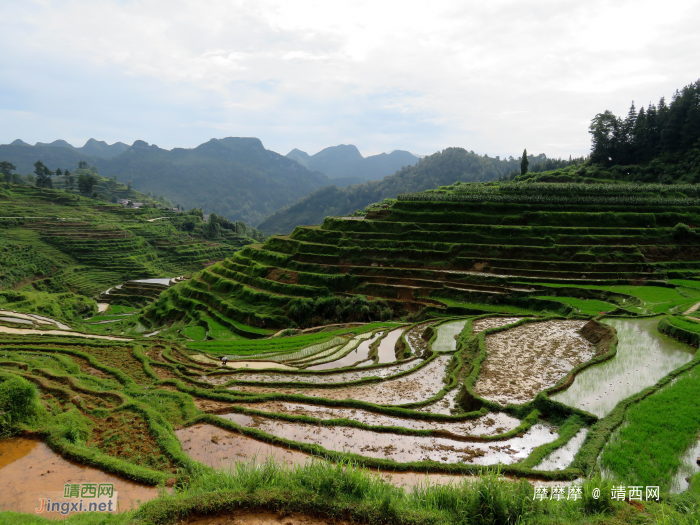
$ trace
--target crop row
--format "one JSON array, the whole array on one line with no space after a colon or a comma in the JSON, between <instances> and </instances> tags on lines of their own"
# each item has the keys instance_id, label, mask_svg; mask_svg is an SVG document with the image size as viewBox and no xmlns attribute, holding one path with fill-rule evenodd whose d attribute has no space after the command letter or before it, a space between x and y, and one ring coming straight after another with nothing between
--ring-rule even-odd
<instances>
[{"instance_id":1,"label":"crop row","mask_svg":"<svg viewBox=\"0 0 700 525\"><path fill-rule=\"evenodd\" d=\"M462 194L467 193L497 194L503 193L572 194L576 195L587 194L597 194L608 195L649 193L658 194L680 193L689 196L700 196L700 185L694 184L667 185L661 184L585 184L569 183L565 184L559 183L526 183L505 183L490 186L479 184L463 184L454 188L450 187L449 191Z\"/></svg>"},{"instance_id":2,"label":"crop row","mask_svg":"<svg viewBox=\"0 0 700 525\"><path fill-rule=\"evenodd\" d=\"M453 202L476 203L488 202L501 203L536 204L553 205L598 205L653 206L700 206L700 198L666 198L631 196L588 196L566 195L544 195L539 193L531 195L476 193L409 193L407 194L399 194L397 198L400 201L425 202Z\"/></svg>"}]
</instances>

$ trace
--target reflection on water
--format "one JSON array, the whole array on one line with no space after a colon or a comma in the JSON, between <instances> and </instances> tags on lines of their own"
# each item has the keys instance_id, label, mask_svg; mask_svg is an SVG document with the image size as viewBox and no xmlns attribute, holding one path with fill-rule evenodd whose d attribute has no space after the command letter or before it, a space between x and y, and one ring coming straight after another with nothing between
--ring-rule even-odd
<instances>
[{"instance_id":1,"label":"reflection on water","mask_svg":"<svg viewBox=\"0 0 700 525\"><path fill-rule=\"evenodd\" d=\"M686 478L691 476L700 472L700 467L697 463L697 460L700 455L700 441L696 441L681 457L681 465L678 471L671 481L671 493L679 493L689 489L689 484Z\"/></svg>"},{"instance_id":2,"label":"reflection on water","mask_svg":"<svg viewBox=\"0 0 700 525\"><path fill-rule=\"evenodd\" d=\"M578 374L573 384L566 390L551 397L555 400L587 411L599 417L605 416L622 400L656 383L664 376L692 359L692 349L687 345L660 333L656 328L659 318L636 319L608 319L604 322L617 329L618 339L617 356L603 363L589 368Z\"/></svg>"},{"instance_id":3,"label":"reflection on water","mask_svg":"<svg viewBox=\"0 0 700 525\"><path fill-rule=\"evenodd\" d=\"M366 340L359 344L356 349L350 352L346 355L336 360L321 364L307 367L306 370L324 370L347 367L368 359L371 344L377 340L381 336L383 332L379 332L368 338L371 334L362 334L356 337L343 348L356 344L357 338L365 338Z\"/></svg>"},{"instance_id":4,"label":"reflection on water","mask_svg":"<svg viewBox=\"0 0 700 525\"><path fill-rule=\"evenodd\" d=\"M396 361L395 347L398 340L405 328L401 328L389 332L386 336L380 343L378 349L378 364L384 364Z\"/></svg>"},{"instance_id":5,"label":"reflection on water","mask_svg":"<svg viewBox=\"0 0 700 525\"><path fill-rule=\"evenodd\" d=\"M455 336L459 335L463 329L467 321L466 319L444 323L436 328L437 334L432 346L432 349L437 352L447 352L456 350L456 341Z\"/></svg>"}]
</instances>

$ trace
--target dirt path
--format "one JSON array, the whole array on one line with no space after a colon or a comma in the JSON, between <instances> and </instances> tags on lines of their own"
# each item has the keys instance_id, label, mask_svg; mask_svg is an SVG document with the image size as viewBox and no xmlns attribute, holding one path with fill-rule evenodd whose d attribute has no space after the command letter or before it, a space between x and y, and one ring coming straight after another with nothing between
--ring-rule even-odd
<instances>
[{"instance_id":1,"label":"dirt path","mask_svg":"<svg viewBox=\"0 0 700 525\"><path fill-rule=\"evenodd\" d=\"M687 315L693 312L694 312L700 308L700 302L698 302L690 308L684 312L682 313L685 315Z\"/></svg>"}]
</instances>

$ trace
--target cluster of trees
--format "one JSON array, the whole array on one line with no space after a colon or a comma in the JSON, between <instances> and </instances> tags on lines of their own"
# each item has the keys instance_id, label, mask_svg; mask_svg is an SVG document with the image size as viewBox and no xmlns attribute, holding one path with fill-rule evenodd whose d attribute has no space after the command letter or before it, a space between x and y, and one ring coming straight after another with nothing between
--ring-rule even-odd
<instances>
[{"instance_id":1,"label":"cluster of trees","mask_svg":"<svg viewBox=\"0 0 700 525\"><path fill-rule=\"evenodd\" d=\"M675 93L669 105L663 96L657 105L651 104L646 108L642 107L638 112L633 102L625 119L614 115L610 110L597 114L592 120L589 130L592 136L591 162L605 167L648 164L657 159L660 163L673 164L686 162L686 169L698 168L700 159L700 79ZM693 160L687 164L689 155Z\"/></svg>"},{"instance_id":2,"label":"cluster of trees","mask_svg":"<svg viewBox=\"0 0 700 525\"><path fill-rule=\"evenodd\" d=\"M225 217L217 215L216 213L211 213L208 218L208 222L202 225L202 229L205 235L209 239L219 239L222 235L222 230L228 230L234 232L239 235L248 237L259 242L264 242L265 236L263 232L253 227L248 226L242 221L231 221ZM187 231L192 231L204 220L204 215L201 208L194 208L184 213L186 218L182 227Z\"/></svg>"}]
</instances>

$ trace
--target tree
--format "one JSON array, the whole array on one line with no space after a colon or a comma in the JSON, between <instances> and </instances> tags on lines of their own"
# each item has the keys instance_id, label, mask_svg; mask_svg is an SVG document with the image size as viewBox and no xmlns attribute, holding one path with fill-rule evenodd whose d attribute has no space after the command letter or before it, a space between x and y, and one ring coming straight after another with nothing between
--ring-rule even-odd
<instances>
[{"instance_id":1,"label":"tree","mask_svg":"<svg viewBox=\"0 0 700 525\"><path fill-rule=\"evenodd\" d=\"M57 176L61 176L63 174L61 169L59 168L57 168L55 172L56 177Z\"/></svg>"},{"instance_id":2,"label":"tree","mask_svg":"<svg viewBox=\"0 0 700 525\"><path fill-rule=\"evenodd\" d=\"M91 194L96 183L95 177L90 174L83 174L85 173L79 175L78 180L78 187L81 194L87 195Z\"/></svg>"},{"instance_id":3,"label":"tree","mask_svg":"<svg viewBox=\"0 0 700 525\"><path fill-rule=\"evenodd\" d=\"M64 173L65 181L66 188L71 191L73 190L74 184L74 178L70 171L66 170Z\"/></svg>"},{"instance_id":4,"label":"tree","mask_svg":"<svg viewBox=\"0 0 700 525\"><path fill-rule=\"evenodd\" d=\"M527 155L527 151L528 150L524 149L520 164L520 171L521 175L524 175L528 172L529 160Z\"/></svg>"},{"instance_id":5,"label":"tree","mask_svg":"<svg viewBox=\"0 0 700 525\"><path fill-rule=\"evenodd\" d=\"M88 169L89 167L89 165L87 161L86 161L83 160L78 162L78 169Z\"/></svg>"},{"instance_id":6,"label":"tree","mask_svg":"<svg viewBox=\"0 0 700 525\"><path fill-rule=\"evenodd\" d=\"M130 180L128 181L127 182L127 187L128 191L131 191L132 189L132 181Z\"/></svg>"},{"instance_id":7,"label":"tree","mask_svg":"<svg viewBox=\"0 0 700 525\"><path fill-rule=\"evenodd\" d=\"M36 175L36 187L53 188L51 177L53 176L53 172L46 167L41 161L37 161L34 165L35 169L34 172Z\"/></svg>"},{"instance_id":8,"label":"tree","mask_svg":"<svg viewBox=\"0 0 700 525\"><path fill-rule=\"evenodd\" d=\"M14 171L16 170L16 166L8 161L2 161L0 164L0 172L3 176L8 188Z\"/></svg>"},{"instance_id":9,"label":"tree","mask_svg":"<svg viewBox=\"0 0 700 525\"><path fill-rule=\"evenodd\" d=\"M593 118L589 127L589 131L592 135L592 144L591 161L595 163L600 163L606 165L611 165L617 158L620 133L620 119L614 115L611 111L607 110L603 113L599 113Z\"/></svg>"}]
</instances>

